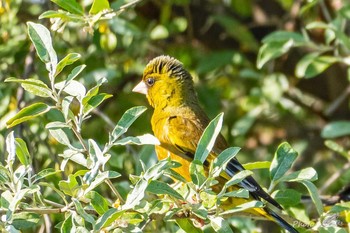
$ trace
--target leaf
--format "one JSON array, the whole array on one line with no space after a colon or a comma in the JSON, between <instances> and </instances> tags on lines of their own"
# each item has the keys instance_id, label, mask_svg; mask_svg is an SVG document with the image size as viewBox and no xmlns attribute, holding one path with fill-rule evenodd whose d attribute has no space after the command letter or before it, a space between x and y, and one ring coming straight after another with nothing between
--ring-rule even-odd
<instances>
[{"instance_id":1,"label":"leaf","mask_svg":"<svg viewBox=\"0 0 350 233\"><path fill-rule=\"evenodd\" d=\"M134 137L132 136L126 137L122 139L118 140L113 143L113 145L125 145L129 144L144 145L160 145L160 143L158 139L154 136L150 134L147 134L143 135Z\"/></svg>"},{"instance_id":2,"label":"leaf","mask_svg":"<svg viewBox=\"0 0 350 233\"><path fill-rule=\"evenodd\" d=\"M85 69L86 65L82 64L84 65L80 65L74 68L68 76L66 80L67 83L74 79Z\"/></svg>"},{"instance_id":3,"label":"leaf","mask_svg":"<svg viewBox=\"0 0 350 233\"><path fill-rule=\"evenodd\" d=\"M307 167L309 168L305 168L299 171L294 172L287 175L285 175L278 180L277 182L299 182L304 180L313 181L317 180L319 178L315 169L311 167Z\"/></svg>"},{"instance_id":4,"label":"leaf","mask_svg":"<svg viewBox=\"0 0 350 233\"><path fill-rule=\"evenodd\" d=\"M311 182L307 180L302 180L301 183L307 188L310 195L316 207L317 213L318 211L319 216L322 216L323 210L323 205L321 200L319 196L317 187Z\"/></svg>"},{"instance_id":5,"label":"leaf","mask_svg":"<svg viewBox=\"0 0 350 233\"><path fill-rule=\"evenodd\" d=\"M253 174L253 172L248 170L242 170L231 177L230 180L228 180L225 184L225 186L226 188L239 183L247 177Z\"/></svg>"},{"instance_id":6,"label":"leaf","mask_svg":"<svg viewBox=\"0 0 350 233\"><path fill-rule=\"evenodd\" d=\"M265 205L260 201L258 201L254 200L254 201L247 202L236 206L226 211L222 212L219 214L220 216L231 215L234 213L240 212L253 208L261 208Z\"/></svg>"},{"instance_id":7,"label":"leaf","mask_svg":"<svg viewBox=\"0 0 350 233\"><path fill-rule=\"evenodd\" d=\"M197 148L195 154L194 159L197 160L201 161L203 164L206 159L210 152L211 152L216 140L216 139L220 132L222 126L223 118L223 113L221 113L213 119L208 125L201 136L200 140L199 140Z\"/></svg>"},{"instance_id":8,"label":"leaf","mask_svg":"<svg viewBox=\"0 0 350 233\"><path fill-rule=\"evenodd\" d=\"M81 102L86 93L86 89L85 89L84 85L77 81L73 80L72 80L69 82L64 81L55 84L55 88L61 90L63 89L64 92L71 96L77 97L77 99Z\"/></svg>"},{"instance_id":9,"label":"leaf","mask_svg":"<svg viewBox=\"0 0 350 233\"><path fill-rule=\"evenodd\" d=\"M259 161L255 162L247 163L243 164L243 166L246 170L263 169L269 169L271 165L271 162L269 161Z\"/></svg>"},{"instance_id":10,"label":"leaf","mask_svg":"<svg viewBox=\"0 0 350 233\"><path fill-rule=\"evenodd\" d=\"M63 233L67 233L74 232L76 230L75 227L72 222L72 218L71 214L68 214L68 216L66 216L61 226L60 227L60 232Z\"/></svg>"},{"instance_id":11,"label":"leaf","mask_svg":"<svg viewBox=\"0 0 350 233\"><path fill-rule=\"evenodd\" d=\"M85 196L90 199L91 199L90 203L99 215L103 215L107 210L108 212L108 201L102 196L97 192L95 191L91 191Z\"/></svg>"},{"instance_id":12,"label":"leaf","mask_svg":"<svg viewBox=\"0 0 350 233\"><path fill-rule=\"evenodd\" d=\"M70 174L67 181L63 180L59 181L58 185L61 191L63 191L65 194L73 197L76 196L77 193L80 188L80 187L77 181L75 176L72 174Z\"/></svg>"},{"instance_id":13,"label":"leaf","mask_svg":"<svg viewBox=\"0 0 350 233\"><path fill-rule=\"evenodd\" d=\"M72 200L75 206L77 213L86 221L92 224L93 226L95 223L95 219L91 216L93 215L88 214L84 209L82 205L76 198L72 198Z\"/></svg>"},{"instance_id":14,"label":"leaf","mask_svg":"<svg viewBox=\"0 0 350 233\"><path fill-rule=\"evenodd\" d=\"M291 189L285 189L283 190L277 190L274 194L273 196L276 201L280 204L284 206L294 206L299 204L301 199L301 193L295 190Z\"/></svg>"},{"instance_id":15,"label":"leaf","mask_svg":"<svg viewBox=\"0 0 350 233\"><path fill-rule=\"evenodd\" d=\"M115 208L112 208L107 211L99 218L96 220L96 224L92 227L94 227L94 232L100 231L103 228L110 225L111 224L117 219L121 217L125 212L125 210L119 210Z\"/></svg>"},{"instance_id":16,"label":"leaf","mask_svg":"<svg viewBox=\"0 0 350 233\"><path fill-rule=\"evenodd\" d=\"M106 171L104 172L100 172L91 183L84 192L87 193L91 191L97 187L99 185L108 179L111 179L116 178L121 176L121 174L117 172L113 171ZM87 172L86 174L88 174Z\"/></svg>"},{"instance_id":17,"label":"leaf","mask_svg":"<svg viewBox=\"0 0 350 233\"><path fill-rule=\"evenodd\" d=\"M195 159L191 162L189 170L191 178L193 183L199 187L205 182L207 178L205 173L203 163L200 161Z\"/></svg>"},{"instance_id":18,"label":"leaf","mask_svg":"<svg viewBox=\"0 0 350 233\"><path fill-rule=\"evenodd\" d=\"M31 157L28 150L27 146L24 140L20 138L16 138L15 140L16 148L16 154L19 160L22 164L26 166L30 165L31 161Z\"/></svg>"},{"instance_id":19,"label":"leaf","mask_svg":"<svg viewBox=\"0 0 350 233\"><path fill-rule=\"evenodd\" d=\"M332 140L327 140L324 142L325 146L334 151L338 153L348 159L350 158L350 154L348 153L344 147Z\"/></svg>"},{"instance_id":20,"label":"leaf","mask_svg":"<svg viewBox=\"0 0 350 233\"><path fill-rule=\"evenodd\" d=\"M22 232L28 231L38 226L40 219L41 219L39 214L27 213L17 213L13 216L12 225L17 229L22 230ZM12 233L14 232L12 231L8 231Z\"/></svg>"},{"instance_id":21,"label":"leaf","mask_svg":"<svg viewBox=\"0 0 350 233\"><path fill-rule=\"evenodd\" d=\"M249 198L249 191L245 189L239 189L237 190L231 191L224 194L223 197L228 197L243 198L247 198L245 199Z\"/></svg>"},{"instance_id":22,"label":"leaf","mask_svg":"<svg viewBox=\"0 0 350 233\"><path fill-rule=\"evenodd\" d=\"M56 170L52 168L48 168L43 170L42 170L35 175L34 178L35 178L33 182L34 183L35 183L47 177L61 172L60 170Z\"/></svg>"},{"instance_id":23,"label":"leaf","mask_svg":"<svg viewBox=\"0 0 350 233\"><path fill-rule=\"evenodd\" d=\"M8 154L7 161L8 165L12 165L15 160L16 154L16 148L14 135L14 131L12 131L7 135L6 140L6 150Z\"/></svg>"},{"instance_id":24,"label":"leaf","mask_svg":"<svg viewBox=\"0 0 350 233\"><path fill-rule=\"evenodd\" d=\"M165 39L169 36L169 32L167 28L165 26L161 25L157 25L151 30L150 34L150 38L153 40L156 40Z\"/></svg>"},{"instance_id":25,"label":"leaf","mask_svg":"<svg viewBox=\"0 0 350 233\"><path fill-rule=\"evenodd\" d=\"M110 9L110 6L108 0L94 0L92 4L92 6L89 12L89 14L96 14L102 11L103 10Z\"/></svg>"},{"instance_id":26,"label":"leaf","mask_svg":"<svg viewBox=\"0 0 350 233\"><path fill-rule=\"evenodd\" d=\"M183 218L181 219L176 219L176 222L179 227L185 232L198 233L203 233L203 231L202 230L198 228L193 225L193 221L188 218Z\"/></svg>"},{"instance_id":27,"label":"leaf","mask_svg":"<svg viewBox=\"0 0 350 233\"><path fill-rule=\"evenodd\" d=\"M296 158L297 158L298 154L287 142L283 142L285 143L280 144L275 154L270 167L270 177L272 181L275 181L281 178L289 170Z\"/></svg>"},{"instance_id":28,"label":"leaf","mask_svg":"<svg viewBox=\"0 0 350 233\"><path fill-rule=\"evenodd\" d=\"M16 115L6 122L8 128L10 128L16 125L26 121L34 118L43 114L47 112L51 109L50 106L40 102L38 102L24 108L19 111Z\"/></svg>"},{"instance_id":29,"label":"leaf","mask_svg":"<svg viewBox=\"0 0 350 233\"><path fill-rule=\"evenodd\" d=\"M122 208L125 210L126 209L131 209L135 207L142 199L145 195L145 191L148 186L149 180L155 180L159 178L163 173L163 171L171 166L170 160L166 159L165 160L161 160L157 163L148 169L144 174L137 182L132 190L128 195L125 203Z\"/></svg>"},{"instance_id":30,"label":"leaf","mask_svg":"<svg viewBox=\"0 0 350 233\"><path fill-rule=\"evenodd\" d=\"M27 91L37 96L44 97L53 97L52 92L45 83L40 80L28 78L29 79L19 79L10 77L12 78L6 78L5 82L11 82L20 83L23 88Z\"/></svg>"},{"instance_id":31,"label":"leaf","mask_svg":"<svg viewBox=\"0 0 350 233\"><path fill-rule=\"evenodd\" d=\"M76 22L82 22L84 21L84 17L80 15L70 13L66 11L60 10L56 11L52 10L48 10L43 13L38 17L39 19L48 18L59 18L65 21Z\"/></svg>"},{"instance_id":32,"label":"leaf","mask_svg":"<svg viewBox=\"0 0 350 233\"><path fill-rule=\"evenodd\" d=\"M57 4L57 5L71 13L81 15L85 14L84 13L82 6L75 0L50 0L53 2Z\"/></svg>"},{"instance_id":33,"label":"leaf","mask_svg":"<svg viewBox=\"0 0 350 233\"><path fill-rule=\"evenodd\" d=\"M90 98L87 102L83 107L83 111L84 115L86 115L90 113L91 111L97 107L105 100L112 97L113 95L108 94L104 93L100 93Z\"/></svg>"},{"instance_id":34,"label":"leaf","mask_svg":"<svg viewBox=\"0 0 350 233\"><path fill-rule=\"evenodd\" d=\"M229 224L224 218L218 216L210 218L210 223L214 230L219 233L233 233L232 229L231 229Z\"/></svg>"},{"instance_id":35,"label":"leaf","mask_svg":"<svg viewBox=\"0 0 350 233\"><path fill-rule=\"evenodd\" d=\"M321 136L324 138L334 138L350 135L350 121L336 121L329 123L322 129Z\"/></svg>"},{"instance_id":36,"label":"leaf","mask_svg":"<svg viewBox=\"0 0 350 233\"><path fill-rule=\"evenodd\" d=\"M49 131L50 135L58 142L62 144L71 147L69 148L73 148L67 135L63 129L61 128L48 128L49 123L46 127Z\"/></svg>"},{"instance_id":37,"label":"leaf","mask_svg":"<svg viewBox=\"0 0 350 233\"><path fill-rule=\"evenodd\" d=\"M289 39L288 41L275 41L264 44L261 46L258 53L257 64L258 69L260 69L268 62L272 60L281 56L286 53L292 48L294 44L293 39Z\"/></svg>"},{"instance_id":38,"label":"leaf","mask_svg":"<svg viewBox=\"0 0 350 233\"><path fill-rule=\"evenodd\" d=\"M11 173L10 175L8 168L6 168L0 164L0 185L1 185L10 181L9 177L11 177ZM0 202L0 206L2 206L1 204Z\"/></svg>"},{"instance_id":39,"label":"leaf","mask_svg":"<svg viewBox=\"0 0 350 233\"><path fill-rule=\"evenodd\" d=\"M212 176L215 177L219 176L222 171L226 168L228 162L236 156L240 149L239 147L229 147L223 151L214 159L213 164L213 168L211 172Z\"/></svg>"},{"instance_id":40,"label":"leaf","mask_svg":"<svg viewBox=\"0 0 350 233\"><path fill-rule=\"evenodd\" d=\"M160 194L169 195L180 200L184 200L184 198L176 191L166 183L156 180L151 180L146 189L146 191L156 194L162 195Z\"/></svg>"},{"instance_id":41,"label":"leaf","mask_svg":"<svg viewBox=\"0 0 350 233\"><path fill-rule=\"evenodd\" d=\"M313 53L311 53L306 55L302 58L299 61L296 66L295 73L298 78L311 78L321 73L325 70L331 65L339 61L339 59L335 57L329 56L322 56L317 52Z\"/></svg>"},{"instance_id":42,"label":"leaf","mask_svg":"<svg viewBox=\"0 0 350 233\"><path fill-rule=\"evenodd\" d=\"M27 23L28 29L28 33L30 38L34 45L40 60L46 64L46 69L52 74L54 74L56 70L57 63L58 61L56 53L53 47L52 46L52 42L49 30L45 27L43 25L30 22Z\"/></svg>"},{"instance_id":43,"label":"leaf","mask_svg":"<svg viewBox=\"0 0 350 233\"><path fill-rule=\"evenodd\" d=\"M120 136L126 132L131 125L147 108L143 106L139 106L128 109L126 112L125 112L115 127L112 132L112 140L113 142L117 140Z\"/></svg>"},{"instance_id":44,"label":"leaf","mask_svg":"<svg viewBox=\"0 0 350 233\"><path fill-rule=\"evenodd\" d=\"M302 45L307 42L302 34L294 32L284 31L276 31L269 34L265 37L264 37L262 41L265 45L266 43L279 42L286 42L292 39L295 46L299 46Z\"/></svg>"},{"instance_id":45,"label":"leaf","mask_svg":"<svg viewBox=\"0 0 350 233\"><path fill-rule=\"evenodd\" d=\"M77 53L70 53L64 57L57 65L56 71L54 76L56 77L67 65L69 65L73 64L73 63L81 58L81 55Z\"/></svg>"}]
</instances>

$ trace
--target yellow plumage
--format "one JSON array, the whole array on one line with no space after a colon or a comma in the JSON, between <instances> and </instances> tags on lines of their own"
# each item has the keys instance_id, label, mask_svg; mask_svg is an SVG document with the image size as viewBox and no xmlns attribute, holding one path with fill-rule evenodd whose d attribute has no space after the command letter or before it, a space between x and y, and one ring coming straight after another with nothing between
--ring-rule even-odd
<instances>
[{"instance_id":1,"label":"yellow plumage","mask_svg":"<svg viewBox=\"0 0 350 233\"><path fill-rule=\"evenodd\" d=\"M169 157L183 165L175 170L179 173L187 180L190 181L189 166L194 157L198 142L204 130L210 121L205 113L200 106L194 87L192 77L179 61L168 56L160 56L150 61L144 71L142 81L132 90L146 95L150 105L154 108L154 112L151 121L153 131L155 135L159 140L161 144L156 147L156 152L159 159L163 159ZM250 175L240 185L249 191L252 198L259 200L263 199L280 209L282 208L273 198L268 195ZM298 232L280 217L268 208L256 208L247 210L248 214L262 216L275 221L291 232ZM209 155L205 164L207 165L221 152L228 147L227 143L222 135L219 133L212 151ZM228 165L225 173L220 181L222 183L234 174L244 169L240 163L234 158ZM243 198L233 198L227 208L250 201Z\"/></svg>"}]
</instances>

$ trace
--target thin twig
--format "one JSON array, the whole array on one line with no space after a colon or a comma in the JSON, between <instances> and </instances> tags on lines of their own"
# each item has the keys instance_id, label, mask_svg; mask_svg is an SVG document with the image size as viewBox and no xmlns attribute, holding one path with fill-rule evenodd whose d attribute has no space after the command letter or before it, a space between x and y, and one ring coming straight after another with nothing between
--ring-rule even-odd
<instances>
[{"instance_id":1,"label":"thin twig","mask_svg":"<svg viewBox=\"0 0 350 233\"><path fill-rule=\"evenodd\" d=\"M332 115L340 106L347 98L350 94L350 85L332 102L324 112L325 115L328 116Z\"/></svg>"},{"instance_id":2,"label":"thin twig","mask_svg":"<svg viewBox=\"0 0 350 233\"><path fill-rule=\"evenodd\" d=\"M121 204L124 204L125 202L126 201L122 198L117 189L116 189L111 181L111 180L108 179L106 180L105 181L109 187L110 187L112 191L117 197L120 201Z\"/></svg>"},{"instance_id":3,"label":"thin twig","mask_svg":"<svg viewBox=\"0 0 350 233\"><path fill-rule=\"evenodd\" d=\"M350 168L350 162L347 163L340 169L335 172L324 184L319 190L319 194L321 194L326 190L327 190L329 186L333 184L342 174Z\"/></svg>"}]
</instances>

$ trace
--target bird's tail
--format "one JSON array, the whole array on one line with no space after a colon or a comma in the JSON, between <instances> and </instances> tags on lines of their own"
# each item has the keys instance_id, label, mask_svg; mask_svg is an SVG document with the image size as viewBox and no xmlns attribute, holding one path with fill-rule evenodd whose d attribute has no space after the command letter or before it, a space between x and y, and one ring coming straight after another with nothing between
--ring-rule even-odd
<instances>
[{"instance_id":1,"label":"bird's tail","mask_svg":"<svg viewBox=\"0 0 350 233\"><path fill-rule=\"evenodd\" d=\"M275 212L267 207L263 208L263 210L269 215L269 219L270 218L283 228L290 232L291 233L299 233L299 231L297 230L291 225L286 221L279 215Z\"/></svg>"}]
</instances>

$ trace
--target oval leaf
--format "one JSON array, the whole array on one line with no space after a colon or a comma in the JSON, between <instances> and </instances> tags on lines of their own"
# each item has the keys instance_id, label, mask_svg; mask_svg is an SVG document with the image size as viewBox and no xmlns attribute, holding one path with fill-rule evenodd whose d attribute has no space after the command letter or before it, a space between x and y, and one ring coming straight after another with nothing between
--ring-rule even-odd
<instances>
[{"instance_id":1,"label":"oval leaf","mask_svg":"<svg viewBox=\"0 0 350 233\"><path fill-rule=\"evenodd\" d=\"M57 63L57 56L52 44L51 36L49 30L45 27L43 25L30 22L27 23L28 29L28 33L30 38L34 45L36 50L39 57L46 65L47 70L51 73L54 74L56 69Z\"/></svg>"},{"instance_id":2,"label":"oval leaf","mask_svg":"<svg viewBox=\"0 0 350 233\"><path fill-rule=\"evenodd\" d=\"M201 161L203 164L206 159L210 152L211 152L216 140L216 139L220 132L222 126L223 118L223 113L221 113L213 119L208 125L204 131L199 141L195 154L194 159L197 160Z\"/></svg>"},{"instance_id":3,"label":"oval leaf","mask_svg":"<svg viewBox=\"0 0 350 233\"><path fill-rule=\"evenodd\" d=\"M55 3L62 8L67 11L74 14L83 15L84 13L82 6L75 0L50 0Z\"/></svg>"},{"instance_id":4,"label":"oval leaf","mask_svg":"<svg viewBox=\"0 0 350 233\"><path fill-rule=\"evenodd\" d=\"M334 138L350 135L350 121L335 121L337 122L332 122L326 125L323 129L321 133L321 136L324 138Z\"/></svg>"},{"instance_id":5,"label":"oval leaf","mask_svg":"<svg viewBox=\"0 0 350 233\"><path fill-rule=\"evenodd\" d=\"M13 82L20 83L23 88L27 91L37 96L44 97L53 97L52 92L45 83L40 80L34 79L22 79L12 78L8 78L4 81L7 82Z\"/></svg>"},{"instance_id":6,"label":"oval leaf","mask_svg":"<svg viewBox=\"0 0 350 233\"><path fill-rule=\"evenodd\" d=\"M47 105L39 102L40 103L35 103L31 105L26 107L21 110L13 117L8 121L6 123L8 128L12 127L18 124L36 117L45 113L49 111L50 110L50 106Z\"/></svg>"},{"instance_id":7,"label":"oval leaf","mask_svg":"<svg viewBox=\"0 0 350 233\"><path fill-rule=\"evenodd\" d=\"M297 158L298 154L287 142L283 142L285 143L280 144L276 152L271 164L270 169L270 176L272 181L275 181L279 179L289 170L296 158Z\"/></svg>"},{"instance_id":8,"label":"oval leaf","mask_svg":"<svg viewBox=\"0 0 350 233\"><path fill-rule=\"evenodd\" d=\"M73 63L81 58L81 55L77 53L70 53L60 61L57 65L56 72L54 76L56 76L68 65L74 64Z\"/></svg>"},{"instance_id":9,"label":"oval leaf","mask_svg":"<svg viewBox=\"0 0 350 233\"><path fill-rule=\"evenodd\" d=\"M113 141L114 141L120 137L120 136L126 132L131 125L147 108L143 106L136 106L138 107L134 107L126 111L118 122L112 132Z\"/></svg>"}]
</instances>

